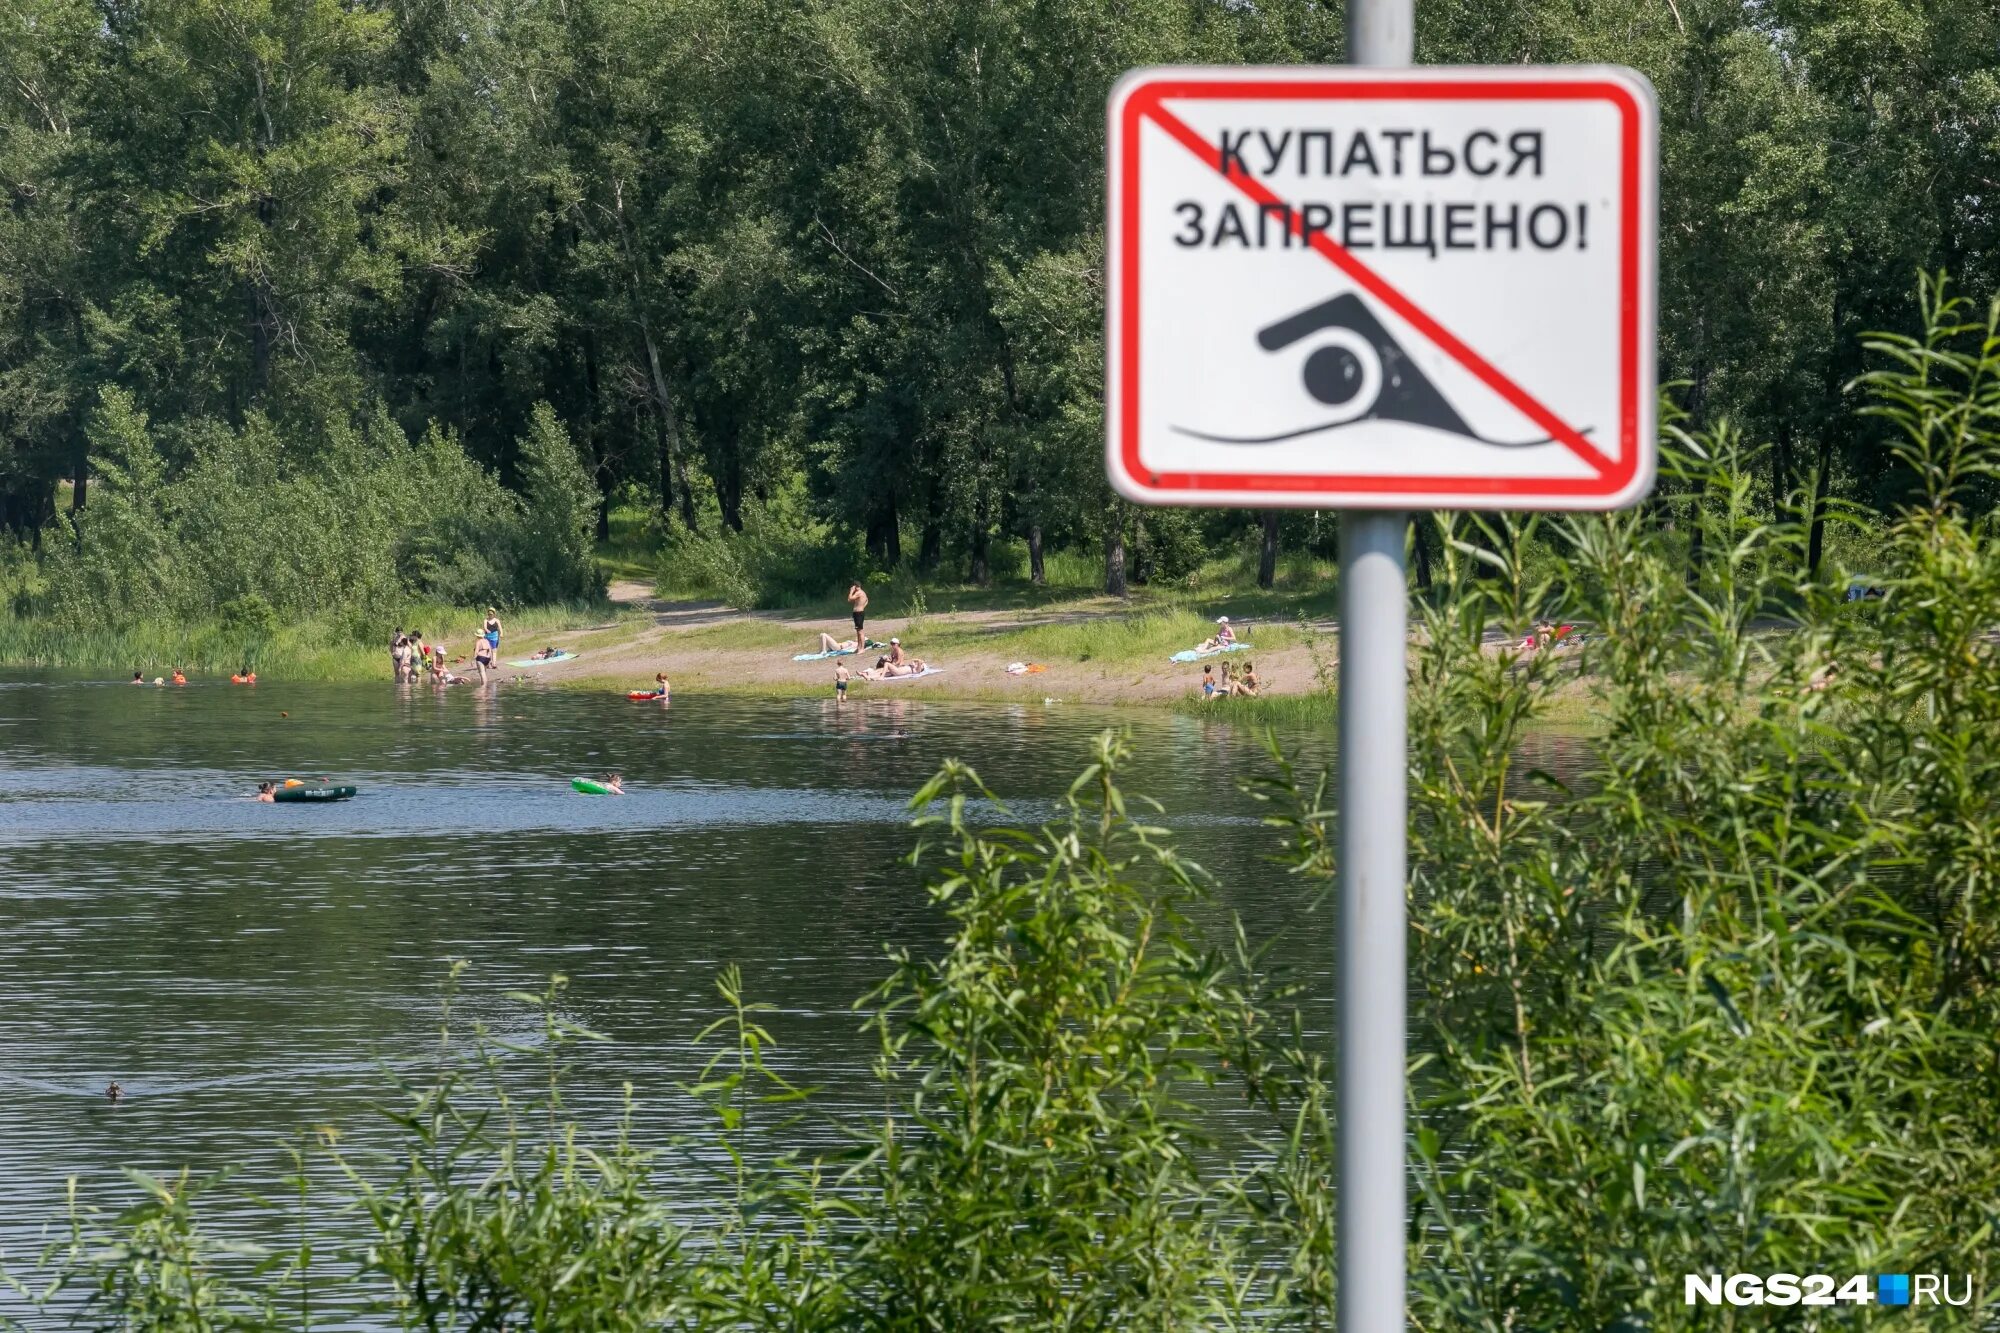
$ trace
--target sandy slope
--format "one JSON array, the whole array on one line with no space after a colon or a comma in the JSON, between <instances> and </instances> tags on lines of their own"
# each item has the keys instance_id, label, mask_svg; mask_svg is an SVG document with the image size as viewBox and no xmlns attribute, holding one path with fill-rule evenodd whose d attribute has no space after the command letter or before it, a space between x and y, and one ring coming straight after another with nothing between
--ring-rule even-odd
<instances>
[{"instance_id":1,"label":"sandy slope","mask_svg":"<svg viewBox=\"0 0 2000 1333\"><path fill-rule=\"evenodd\" d=\"M613 583L612 600L648 611L653 623L634 629L609 627L551 637L550 642L580 651L578 660L525 670L503 668L503 678L516 674L550 683L606 681L631 689L646 686L656 671L666 671L676 691L730 690L803 695L833 692L833 660L793 663L792 653L814 651L822 629L839 637L852 631L847 620L797 619L781 612L740 612L717 603L669 603L656 600L643 584ZM1012 657L1002 649L984 652L955 644L948 654L927 652L921 635L909 635L904 646L944 670L939 675L887 685L856 680L854 694L1120 702L1164 700L1197 693L1201 666L1171 663L1049 662L1046 673L1015 677L1003 670ZM1231 655L1231 660L1253 659L1266 693L1301 693L1314 687L1315 667L1308 649L1293 647ZM1112 604L1103 609L1065 609L1056 611L931 613L926 624L991 627L996 634L1054 620L1118 614ZM874 639L903 636L909 622L900 618L870 619L867 630ZM740 646L727 641L734 636L770 640L769 646ZM874 653L847 658L850 669L873 662ZM747 635L714 632L733 629L755 631ZM515 642L509 649L542 646Z\"/></svg>"}]
</instances>

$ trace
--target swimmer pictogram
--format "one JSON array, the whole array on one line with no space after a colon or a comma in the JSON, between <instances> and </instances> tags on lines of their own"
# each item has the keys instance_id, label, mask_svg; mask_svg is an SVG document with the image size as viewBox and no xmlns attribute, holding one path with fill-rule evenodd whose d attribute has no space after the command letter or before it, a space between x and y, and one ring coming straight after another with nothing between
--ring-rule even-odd
<instances>
[{"instance_id":1,"label":"swimmer pictogram","mask_svg":"<svg viewBox=\"0 0 2000 1333\"><path fill-rule=\"evenodd\" d=\"M1473 429L1357 295L1349 291L1295 313L1256 331L1256 342L1267 354L1312 345L1300 358L1301 402L1318 405L1314 421L1275 432L1245 435L1211 432L1178 423L1171 428L1179 434L1214 443L1257 445L1281 443L1372 421L1396 421L1423 426L1498 448L1525 448L1555 443L1555 436L1513 440L1494 439ZM1579 427L1577 434L1589 436L1591 427Z\"/></svg>"}]
</instances>

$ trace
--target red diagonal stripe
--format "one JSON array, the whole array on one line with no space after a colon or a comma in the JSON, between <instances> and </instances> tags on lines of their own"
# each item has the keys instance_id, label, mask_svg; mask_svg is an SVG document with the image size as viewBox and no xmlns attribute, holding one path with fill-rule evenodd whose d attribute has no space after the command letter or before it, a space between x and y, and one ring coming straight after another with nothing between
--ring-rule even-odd
<instances>
[{"instance_id":1,"label":"red diagonal stripe","mask_svg":"<svg viewBox=\"0 0 2000 1333\"><path fill-rule=\"evenodd\" d=\"M1321 232L1305 237L1300 213L1254 177L1232 166L1223 170L1220 150L1173 114L1156 104L1141 111L1181 144L1262 207L1284 207L1290 228L1377 300L1390 309L1508 402L1601 474L1608 474L1616 464L1598 448L1353 255L1349 250Z\"/></svg>"}]
</instances>

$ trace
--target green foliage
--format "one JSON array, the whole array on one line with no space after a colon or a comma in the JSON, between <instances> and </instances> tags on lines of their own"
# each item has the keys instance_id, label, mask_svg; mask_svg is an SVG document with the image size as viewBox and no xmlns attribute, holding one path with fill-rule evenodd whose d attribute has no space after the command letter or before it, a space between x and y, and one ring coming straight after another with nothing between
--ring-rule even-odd
<instances>
[{"instance_id":1,"label":"green foliage","mask_svg":"<svg viewBox=\"0 0 2000 1333\"><path fill-rule=\"evenodd\" d=\"M867 576L866 559L856 543L846 538L834 526L813 517L801 486L794 484L775 493L767 503L749 503L744 506L742 531L696 534L675 530L665 534L656 593L663 598L712 598L740 608L800 605L843 598L851 581Z\"/></svg>"},{"instance_id":2,"label":"green foliage","mask_svg":"<svg viewBox=\"0 0 2000 1333\"><path fill-rule=\"evenodd\" d=\"M794 487L825 548L934 581L990 583L1018 540L1089 560L1097 587L1121 541L1135 581L1184 586L1240 545L1248 515L1146 516L1112 497L1103 479L1103 97L1121 71L1141 64L1328 63L1341 55L1340 6L1303 0L1217 5L1178 0L986 0L978 5L809 0L777 12L739 0L447 0L415 7L299 0L158 0L109 16L88 0L13 0L0 36L0 404L0 530L60 547L69 506L92 507L108 391L145 419L176 480L204 441L274 432L287 473L317 470L348 418L383 413L414 438L434 423L525 495L522 443L545 440L538 403L562 424L600 496L637 496L680 541L745 527ZM1798 493L1893 505L1906 475L1842 411L1839 385L1860 370L1860 330L1900 326L1911 272L1948 263L1976 293L2000 282L2000 213L1986 205L2000 113L2000 24L1990 0L1590 0L1424 0L1416 38L1425 63L1615 62L1640 68L1661 93L1661 366L1701 431L1728 417L1772 444L1759 482L1772 515ZM437 595L473 604L510 595L516 553L443 510L406 539L416 579ZM673 552L705 590L739 604L788 604L825 594L786 530L746 549ZM116 592L137 606L172 606L177 590L150 586L144 534L113 513L100 536L132 547ZM215 603L256 589L223 529ZM1801 558L1816 566L1839 533L1824 526ZM283 520L326 516L300 499ZM335 578L328 596L372 594Z\"/></svg>"},{"instance_id":3,"label":"green foliage","mask_svg":"<svg viewBox=\"0 0 2000 1333\"><path fill-rule=\"evenodd\" d=\"M920 808L948 798L947 812L918 823L944 835L947 858L931 892L955 927L943 957L916 961L904 954L872 1007L884 1043L883 1076L914 1115L907 1125L891 1120L858 1173L879 1200L856 1258L870 1302L897 1312L892 1326L912 1328L1202 1326L1225 1319L1232 1293L1231 1232L1211 1222L1209 1188L1194 1158L1203 1143L1193 1101L1221 1073L1228 970L1200 949L1183 911L1196 896L1195 869L1179 860L1159 832L1134 819L1113 782L1123 747L1109 740L1070 790L1068 818L1055 830L993 834L967 825L966 801L988 794L971 773L951 764L914 799Z\"/></svg>"},{"instance_id":4,"label":"green foliage","mask_svg":"<svg viewBox=\"0 0 2000 1333\"><path fill-rule=\"evenodd\" d=\"M238 431L208 430L190 441L163 440L121 390L108 390L92 419L93 458L99 478L88 508L58 521L63 539L47 548L26 610L62 631L79 632L157 619L196 624L213 618L250 644L268 637L279 619L316 619L371 639L407 605L419 600L457 603L587 600L601 593L588 546L595 494L559 424L544 416L523 446L528 499L525 505L435 429L413 446L394 425L377 417L358 428L334 427L308 447L296 445L260 416ZM183 465L170 468L165 446L186 443Z\"/></svg>"},{"instance_id":5,"label":"green foliage","mask_svg":"<svg viewBox=\"0 0 2000 1333\"><path fill-rule=\"evenodd\" d=\"M1662 551L1639 514L1559 523L1569 556L1539 580L1516 557L1531 522L1459 524L1450 560L1455 597L1430 615L1413 709L1422 855L1414 859L1418 982L1431 1048L1415 1075L1427 1109L1419 1144L1426 1230L1415 1309L1427 1325L1469 1328L1729 1327L1729 1314L1682 1305L1681 1272L1953 1272L1991 1300L1989 1248L2000 1162L1991 907L2000 849L1985 814L2000 767L2000 659L1989 631L2000 617L2000 556L1993 521L1961 506L1961 488L2000 457L1990 384L2000 364L1993 318L1967 327L1958 304L1932 298L1927 338L1877 340L1897 364L1867 376L1872 412L1895 431L1887 446L1919 471L1923 502L1898 511L1873 557L1891 589L1872 625L1840 613L1841 580L1799 588L1793 579L1808 525L1757 514L1744 447L1730 430L1679 439L1671 467L1715 562L1694 572ZM1529 726L1558 676L1584 671L1607 726L1586 779L1567 791L1531 768ZM1581 659L1483 652L1480 633L1493 618L1517 630L1548 610L1591 627ZM1944 1312L1944 1327L1981 1328L1983 1314ZM1787 612L1803 623L1774 637L1767 618ZM1499 577L1468 578L1479 561Z\"/></svg>"},{"instance_id":6,"label":"green foliage","mask_svg":"<svg viewBox=\"0 0 2000 1333\"><path fill-rule=\"evenodd\" d=\"M589 473L567 433L547 402L534 407L529 434L518 443L524 518L518 536L513 587L523 600L540 603L579 600L602 595L603 586L591 561L597 492Z\"/></svg>"},{"instance_id":7,"label":"green foliage","mask_svg":"<svg viewBox=\"0 0 2000 1333\"><path fill-rule=\"evenodd\" d=\"M1889 594L1866 622L1843 609L1844 574L1798 583L1810 512L1770 517L1756 500L1755 457L1732 428L1670 432L1675 525L1695 529L1714 560L1691 569L1683 540L1639 513L1554 519L1493 516L1442 523L1442 583L1412 659L1413 1194L1410 1323L1425 1330L1725 1330L1749 1327L1739 1309L1684 1304L1686 1272L1949 1273L1974 1306L1923 1311L1928 1326L1972 1333L2000 1308L1990 1256L2000 1219L1999 844L1990 798L2000 781L2000 529L1964 498L2000 463L2000 304L1975 321L1938 286L1928 289L1925 336L1875 338L1866 417L1913 476L1871 559ZM226 1287L180 1194L79 1232L48 1267L103 1296L90 1326L208 1327L337 1289L403 1328L1331 1328L1333 1305L1332 1127L1322 1054L1244 930L1211 936L1205 879L1115 781L1124 745L1109 734L1053 819L1041 827L1007 827L974 773L950 763L915 798L931 894L950 935L934 955L895 954L890 978L862 1004L880 1041L881 1116L841 1123L850 1148L806 1159L773 1145L813 1102L765 1066L770 1035L728 971L709 1066L690 1092L715 1122L678 1186L716 1201L711 1225L682 1233L662 1213L666 1166L619 1135L599 1149L563 1114L562 1050L588 1035L566 1018L560 982L539 998L545 1078L531 1096L499 1061L455 1062L393 1112L404 1139L392 1163L347 1162L366 1242L347 1270L275 1262ZM1324 894L1336 868L1326 779L1301 781L1275 750L1257 793L1302 896ZM1580 689L1604 722L1566 788L1538 767L1536 717ZM1484 643L1493 622L1517 634L1546 614L1585 626L1582 648L1529 654ZM1224 1097L1252 1109L1243 1139L1214 1132Z\"/></svg>"}]
</instances>

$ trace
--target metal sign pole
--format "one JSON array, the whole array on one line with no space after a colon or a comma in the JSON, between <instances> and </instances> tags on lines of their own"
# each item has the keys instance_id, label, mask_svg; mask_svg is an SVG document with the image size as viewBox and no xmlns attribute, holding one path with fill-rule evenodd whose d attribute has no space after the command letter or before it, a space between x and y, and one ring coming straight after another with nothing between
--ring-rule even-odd
<instances>
[{"instance_id":1,"label":"metal sign pole","mask_svg":"<svg viewBox=\"0 0 2000 1333\"><path fill-rule=\"evenodd\" d=\"M1342 517L1340 560L1338 1070L1338 1327L1341 1333L1391 1333L1405 1328L1406 766L1407 762L1405 514L1348 510Z\"/></svg>"},{"instance_id":2,"label":"metal sign pole","mask_svg":"<svg viewBox=\"0 0 2000 1333\"><path fill-rule=\"evenodd\" d=\"M1356 511L1343 514L1340 546L1338 1076L1338 1328L1341 1333L1399 1333L1405 1329L1406 1135L1406 1041L1407 593L1404 512ZM1348 0L1348 63L1361 66L1406 67L1413 58L1413 0Z\"/></svg>"}]
</instances>

